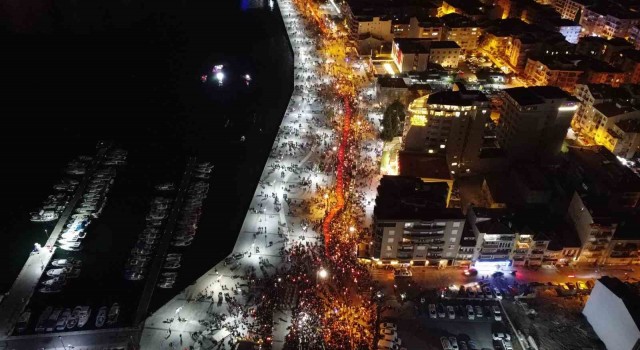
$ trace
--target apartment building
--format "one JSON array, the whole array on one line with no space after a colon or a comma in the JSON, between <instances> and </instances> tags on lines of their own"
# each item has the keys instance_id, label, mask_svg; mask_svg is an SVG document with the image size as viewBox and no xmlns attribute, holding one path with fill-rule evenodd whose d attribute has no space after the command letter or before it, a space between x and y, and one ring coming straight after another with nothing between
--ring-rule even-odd
<instances>
[{"instance_id":1,"label":"apartment building","mask_svg":"<svg viewBox=\"0 0 640 350\"><path fill-rule=\"evenodd\" d=\"M456 68L458 64L461 49L455 42L447 41L435 41L427 39L403 38L393 39L392 50L392 58L397 67L400 72L421 71L425 71L430 63L434 63L447 68Z\"/></svg>"},{"instance_id":2,"label":"apartment building","mask_svg":"<svg viewBox=\"0 0 640 350\"><path fill-rule=\"evenodd\" d=\"M579 15L584 11L585 7L592 5L592 1L588 0L555 0L552 2L555 9L560 15L562 18L574 21L580 21Z\"/></svg>"},{"instance_id":3,"label":"apartment building","mask_svg":"<svg viewBox=\"0 0 640 350\"><path fill-rule=\"evenodd\" d=\"M460 209L453 208L449 209L446 204L449 188L447 183L425 182L418 178L399 176L383 176L378 187L378 191L375 204L373 229L374 235L370 253L373 259L380 264L408 264L417 266L432 265L452 265L459 251L459 244L465 224L465 218Z\"/></svg>"},{"instance_id":4,"label":"apartment building","mask_svg":"<svg viewBox=\"0 0 640 350\"><path fill-rule=\"evenodd\" d=\"M482 35L482 30L476 22L462 15L454 13L443 16L441 19L445 25L445 31L444 40L453 41L460 46L462 53L470 53L477 49L480 36Z\"/></svg>"},{"instance_id":5,"label":"apartment building","mask_svg":"<svg viewBox=\"0 0 640 350\"><path fill-rule=\"evenodd\" d=\"M467 172L478 159L483 140L485 124L490 114L490 102L484 94L477 90L468 90L461 84L455 84L452 91L442 91L418 98L409 105L410 123L405 123L404 140L404 149L410 151L421 151L446 157L453 175Z\"/></svg>"},{"instance_id":6,"label":"apartment building","mask_svg":"<svg viewBox=\"0 0 640 350\"><path fill-rule=\"evenodd\" d=\"M568 92L572 93L580 77L585 71L576 66L577 62L567 55L545 55L538 58L528 58L527 63L525 67L524 74L535 86L556 86Z\"/></svg>"},{"instance_id":7,"label":"apartment building","mask_svg":"<svg viewBox=\"0 0 640 350\"><path fill-rule=\"evenodd\" d=\"M609 85L601 84L576 84L575 97L581 102L571 124L573 128L583 136L588 138L593 139L600 126L601 121L601 117L596 115L595 105L600 105L606 102L612 103L618 103L624 105L630 105L635 101L625 87L613 87Z\"/></svg>"},{"instance_id":8,"label":"apartment building","mask_svg":"<svg viewBox=\"0 0 640 350\"><path fill-rule=\"evenodd\" d=\"M626 7L615 2L602 2L594 6L586 7L582 10L582 15L579 23L584 29L583 34L604 37L609 39L615 37L624 38L628 37L632 28L640 23L640 16L637 12L629 11Z\"/></svg>"},{"instance_id":9,"label":"apartment building","mask_svg":"<svg viewBox=\"0 0 640 350\"><path fill-rule=\"evenodd\" d=\"M628 159L632 159L638 151L640 146L640 119L629 119L617 122L610 128L600 135L600 141L603 146L617 156Z\"/></svg>"},{"instance_id":10,"label":"apartment building","mask_svg":"<svg viewBox=\"0 0 640 350\"><path fill-rule=\"evenodd\" d=\"M537 87L504 89L499 97L502 102L500 123L497 129L497 138L500 145L506 152L510 159L548 159L559 153L571 121L578 107L578 101L560 88L551 86L535 86Z\"/></svg>"},{"instance_id":11,"label":"apartment building","mask_svg":"<svg viewBox=\"0 0 640 350\"><path fill-rule=\"evenodd\" d=\"M499 209L492 209L478 208L470 206L467 210L467 217L468 223L471 227L475 238L476 245L472 260L477 268L481 268L486 267L499 269L512 265L511 257L515 242L516 233L511 228L511 224L510 217L505 210Z\"/></svg>"}]
</instances>

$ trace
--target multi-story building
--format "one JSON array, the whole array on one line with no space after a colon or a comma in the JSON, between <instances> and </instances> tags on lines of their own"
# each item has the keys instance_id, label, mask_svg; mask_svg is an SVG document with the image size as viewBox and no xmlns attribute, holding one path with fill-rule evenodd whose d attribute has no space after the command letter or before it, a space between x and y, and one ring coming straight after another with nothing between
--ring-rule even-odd
<instances>
[{"instance_id":1,"label":"multi-story building","mask_svg":"<svg viewBox=\"0 0 640 350\"><path fill-rule=\"evenodd\" d=\"M417 17L411 17L410 20L409 29L409 33L408 37L411 38L429 39L439 41L444 39L444 31L445 33L444 23L438 18L431 17L418 19Z\"/></svg>"},{"instance_id":2,"label":"multi-story building","mask_svg":"<svg viewBox=\"0 0 640 350\"><path fill-rule=\"evenodd\" d=\"M577 100L559 88L551 86L537 86L537 87L504 89L500 98L503 103L497 132L498 142L511 159L547 159L556 155L560 150L572 118L579 106Z\"/></svg>"},{"instance_id":3,"label":"multi-story building","mask_svg":"<svg viewBox=\"0 0 640 350\"><path fill-rule=\"evenodd\" d=\"M593 136L595 143L604 146L612 152L616 149L618 137L624 136L624 132L620 128L615 126L620 122L630 120L640 120L640 110L632 106L614 102L604 102L599 104L593 105L593 116L585 132ZM635 153L635 150L629 150L621 143L618 149L621 153L616 155L627 155L628 152ZM633 130L633 124L622 123L621 127L626 129ZM630 138L626 141L632 141Z\"/></svg>"},{"instance_id":4,"label":"multi-story building","mask_svg":"<svg viewBox=\"0 0 640 350\"><path fill-rule=\"evenodd\" d=\"M449 41L436 41L428 39L405 38L393 39L392 52L392 58L397 67L400 72L421 71L425 71L430 63L434 63L447 68L456 68L458 64L461 49L455 42Z\"/></svg>"},{"instance_id":5,"label":"multi-story building","mask_svg":"<svg viewBox=\"0 0 640 350\"><path fill-rule=\"evenodd\" d=\"M460 209L447 209L448 183L427 183L418 178L398 176L383 176L378 187L378 192L373 217L374 221L373 226L374 237L371 247L371 257L381 264L443 265L452 265L459 251L459 244L465 224L465 218Z\"/></svg>"},{"instance_id":6,"label":"multi-story building","mask_svg":"<svg viewBox=\"0 0 640 350\"><path fill-rule=\"evenodd\" d=\"M448 41L432 41L430 46L429 61L431 63L435 63L445 68L457 68L462 51L460 46L456 42L452 41Z\"/></svg>"},{"instance_id":7,"label":"multi-story building","mask_svg":"<svg viewBox=\"0 0 640 350\"><path fill-rule=\"evenodd\" d=\"M506 211L501 209L491 209L477 208L470 206L467 210L467 221L473 232L476 244L474 253L472 259L475 267L480 269L485 268L498 269L512 265L511 257L515 242L516 234L511 228L510 216L506 214Z\"/></svg>"},{"instance_id":8,"label":"multi-story building","mask_svg":"<svg viewBox=\"0 0 640 350\"><path fill-rule=\"evenodd\" d=\"M625 82L633 84L640 84L640 50L627 49L619 52L612 60L613 65L619 68L625 72Z\"/></svg>"},{"instance_id":9,"label":"multi-story building","mask_svg":"<svg viewBox=\"0 0 640 350\"><path fill-rule=\"evenodd\" d=\"M627 216L625 217L621 217L620 222L612 238L611 243L605 251L603 264L608 265L632 265L640 264L640 223L635 216Z\"/></svg>"},{"instance_id":10,"label":"multi-story building","mask_svg":"<svg viewBox=\"0 0 640 350\"><path fill-rule=\"evenodd\" d=\"M639 24L640 20L640 16L637 12L631 11L618 3L612 2L602 2L594 6L586 7L582 10L582 15L580 19L580 24L583 28L583 34L588 35L601 36L609 39L615 37L624 38L628 37L630 32L633 27Z\"/></svg>"},{"instance_id":11,"label":"multi-story building","mask_svg":"<svg viewBox=\"0 0 640 350\"><path fill-rule=\"evenodd\" d=\"M603 207L595 200L590 197L583 191L576 191L573 196L568 209L568 217L574 225L581 242L581 252L577 259L577 263L601 263L605 257L605 251L609 246L612 238L617 226L617 220L612 215L610 211Z\"/></svg>"},{"instance_id":12,"label":"multi-story building","mask_svg":"<svg viewBox=\"0 0 640 350\"><path fill-rule=\"evenodd\" d=\"M549 238L541 234L531 233L520 233L516 235L514 248L512 257L514 266L539 266L543 265L543 260L548 246L550 242Z\"/></svg>"},{"instance_id":13,"label":"multi-story building","mask_svg":"<svg viewBox=\"0 0 640 350\"><path fill-rule=\"evenodd\" d=\"M583 12L585 7L592 5L592 2L588 0L554 0L553 5L556 10L562 18L574 21L580 21L579 15Z\"/></svg>"},{"instance_id":14,"label":"multi-story building","mask_svg":"<svg viewBox=\"0 0 640 350\"><path fill-rule=\"evenodd\" d=\"M601 121L599 116L596 118L596 112L595 105L599 105L605 102L614 102L626 105L630 105L634 101L629 93L625 88L619 87L618 88L603 84L576 84L575 96L581 103L572 121L572 127L582 135L587 138L593 139Z\"/></svg>"},{"instance_id":15,"label":"multi-story building","mask_svg":"<svg viewBox=\"0 0 640 350\"><path fill-rule=\"evenodd\" d=\"M552 18L545 21L546 26L550 29L558 32L563 35L566 41L572 44L578 44L579 38L581 31L581 26L577 23L571 20L560 18Z\"/></svg>"},{"instance_id":16,"label":"multi-story building","mask_svg":"<svg viewBox=\"0 0 640 350\"><path fill-rule=\"evenodd\" d=\"M355 24L352 28L355 36L359 36L365 34L370 34L382 39L386 42L390 42L393 38L392 25L392 20L391 18L376 16L366 16L362 15L360 16L356 16L354 24Z\"/></svg>"},{"instance_id":17,"label":"multi-story building","mask_svg":"<svg viewBox=\"0 0 640 350\"><path fill-rule=\"evenodd\" d=\"M585 72L576 66L577 62L573 60L568 55L546 55L539 58L528 58L524 73L526 77L532 81L535 86L556 86L568 92L573 92L580 76Z\"/></svg>"},{"instance_id":18,"label":"multi-story building","mask_svg":"<svg viewBox=\"0 0 640 350\"><path fill-rule=\"evenodd\" d=\"M444 40L454 41L459 45L464 53L470 53L477 49L479 39L482 33L482 30L476 22L462 15L453 13L444 16L441 18L445 25L445 31Z\"/></svg>"},{"instance_id":19,"label":"multi-story building","mask_svg":"<svg viewBox=\"0 0 640 350\"><path fill-rule=\"evenodd\" d=\"M617 122L601 136L602 145L606 147L610 151L617 156L628 159L633 158L638 151L640 146L640 119L629 119Z\"/></svg>"},{"instance_id":20,"label":"multi-story building","mask_svg":"<svg viewBox=\"0 0 640 350\"><path fill-rule=\"evenodd\" d=\"M640 49L640 25L636 25L632 27L631 27L629 31L629 34L628 39L634 46L636 50Z\"/></svg>"},{"instance_id":21,"label":"multi-story building","mask_svg":"<svg viewBox=\"0 0 640 350\"><path fill-rule=\"evenodd\" d=\"M455 174L467 172L478 159L483 140L485 124L490 114L490 102L482 92L475 90L468 90L461 84L455 84L453 91L442 91L418 98L409 105L410 123L406 123L404 135L404 150L419 151L446 156L448 162L451 166L451 171Z\"/></svg>"}]
</instances>

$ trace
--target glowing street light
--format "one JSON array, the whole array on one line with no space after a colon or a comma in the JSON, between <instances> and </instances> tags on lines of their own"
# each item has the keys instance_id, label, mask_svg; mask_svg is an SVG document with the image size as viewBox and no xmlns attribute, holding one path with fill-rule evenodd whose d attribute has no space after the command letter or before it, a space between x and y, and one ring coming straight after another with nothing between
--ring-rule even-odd
<instances>
[{"instance_id":1,"label":"glowing street light","mask_svg":"<svg viewBox=\"0 0 640 350\"><path fill-rule=\"evenodd\" d=\"M323 268L321 268L318 272L318 276L322 279L326 279L328 276L328 272Z\"/></svg>"}]
</instances>

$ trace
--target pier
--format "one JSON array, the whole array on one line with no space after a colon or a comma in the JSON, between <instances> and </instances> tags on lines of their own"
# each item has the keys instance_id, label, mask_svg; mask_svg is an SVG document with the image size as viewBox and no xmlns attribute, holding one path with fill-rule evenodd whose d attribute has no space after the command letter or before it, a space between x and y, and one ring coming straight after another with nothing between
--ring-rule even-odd
<instances>
[{"instance_id":1,"label":"pier","mask_svg":"<svg viewBox=\"0 0 640 350\"><path fill-rule=\"evenodd\" d=\"M46 268L56 251L55 244L64 228L66 223L72 214L76 205L81 198L93 174L100 166L109 147L104 147L99 149L90 166L87 170L82 180L60 216L48 239L39 252L32 252L28 259L12 286L7 295L0 305L0 341L4 340L11 335L14 326L33 294ZM32 318L37 316L32 314Z\"/></svg>"},{"instance_id":2,"label":"pier","mask_svg":"<svg viewBox=\"0 0 640 350\"><path fill-rule=\"evenodd\" d=\"M174 232L177 220L182 209L185 196L187 194L193 175L193 171L197 161L195 157L189 159L179 186L166 224L155 256L149 269L149 273L146 279L145 284L138 307L136 311L134 325L138 325L146 318L148 309L151 301L162 266Z\"/></svg>"}]
</instances>

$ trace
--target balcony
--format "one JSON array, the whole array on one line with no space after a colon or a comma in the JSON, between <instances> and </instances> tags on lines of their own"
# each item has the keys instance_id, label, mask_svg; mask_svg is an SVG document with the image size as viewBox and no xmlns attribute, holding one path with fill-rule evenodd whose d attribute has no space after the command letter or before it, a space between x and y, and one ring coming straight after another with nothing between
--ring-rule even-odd
<instances>
[{"instance_id":1,"label":"balcony","mask_svg":"<svg viewBox=\"0 0 640 350\"><path fill-rule=\"evenodd\" d=\"M444 230L440 229L426 230L407 230L405 229L403 233L405 236L416 237L437 237L439 238L444 236Z\"/></svg>"},{"instance_id":2,"label":"balcony","mask_svg":"<svg viewBox=\"0 0 640 350\"><path fill-rule=\"evenodd\" d=\"M544 254L544 250L540 249L535 249L531 251L531 254L534 255L542 255Z\"/></svg>"},{"instance_id":3,"label":"balcony","mask_svg":"<svg viewBox=\"0 0 640 350\"><path fill-rule=\"evenodd\" d=\"M514 252L516 254L526 254L528 253L528 249L515 249Z\"/></svg>"},{"instance_id":4,"label":"balcony","mask_svg":"<svg viewBox=\"0 0 640 350\"><path fill-rule=\"evenodd\" d=\"M443 250L443 248L441 247L429 247L427 250L430 252L442 252Z\"/></svg>"},{"instance_id":5,"label":"balcony","mask_svg":"<svg viewBox=\"0 0 640 350\"><path fill-rule=\"evenodd\" d=\"M442 254L438 253L427 253L426 257L429 258L442 258Z\"/></svg>"},{"instance_id":6,"label":"balcony","mask_svg":"<svg viewBox=\"0 0 640 350\"><path fill-rule=\"evenodd\" d=\"M412 253L398 252L397 257L399 259L410 259L414 256L413 255Z\"/></svg>"},{"instance_id":7,"label":"balcony","mask_svg":"<svg viewBox=\"0 0 640 350\"><path fill-rule=\"evenodd\" d=\"M586 250L594 252L599 252L604 250L606 248L603 246L590 246L586 248Z\"/></svg>"}]
</instances>

